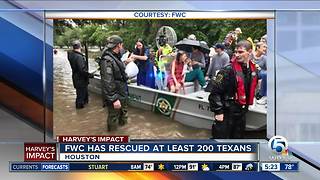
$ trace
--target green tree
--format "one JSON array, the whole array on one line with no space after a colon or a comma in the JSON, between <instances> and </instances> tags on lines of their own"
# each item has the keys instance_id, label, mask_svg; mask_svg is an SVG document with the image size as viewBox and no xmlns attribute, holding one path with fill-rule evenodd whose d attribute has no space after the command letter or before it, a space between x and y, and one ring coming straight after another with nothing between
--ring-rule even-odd
<instances>
[{"instance_id":1,"label":"green tree","mask_svg":"<svg viewBox=\"0 0 320 180\"><path fill-rule=\"evenodd\" d=\"M64 43L70 44L72 40L79 39L83 42L85 46L99 46L101 50L102 50L108 36L115 34L121 36L124 40L125 47L130 50L133 50L135 42L138 38L142 38L147 45L156 46L156 36L158 29L162 26L171 26L175 31L177 35L178 41L181 40L191 34L196 34L197 40L206 41L210 46L218 42L223 42L225 37L230 31L234 31L237 26L241 28L243 33L239 36L239 40L246 39L250 36L253 40L258 39L266 33L266 20L250 20L252 19L244 20L173 20L169 19L151 20L140 19L138 20L72 20L77 25L71 28L66 21L54 21L54 26L60 27L55 31L55 44L60 45Z\"/></svg>"}]
</instances>

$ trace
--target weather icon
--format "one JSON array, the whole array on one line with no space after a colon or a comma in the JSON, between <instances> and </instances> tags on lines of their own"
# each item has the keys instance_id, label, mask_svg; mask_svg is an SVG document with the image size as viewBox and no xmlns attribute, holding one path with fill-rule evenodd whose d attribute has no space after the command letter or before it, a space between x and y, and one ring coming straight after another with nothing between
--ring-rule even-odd
<instances>
[{"instance_id":1,"label":"weather icon","mask_svg":"<svg viewBox=\"0 0 320 180\"><path fill-rule=\"evenodd\" d=\"M203 164L202 166L202 170L205 171L210 171L210 169L207 164Z\"/></svg>"},{"instance_id":2,"label":"weather icon","mask_svg":"<svg viewBox=\"0 0 320 180\"><path fill-rule=\"evenodd\" d=\"M247 164L245 168L246 171L252 171L254 167L253 164L249 163L251 164Z\"/></svg>"}]
</instances>

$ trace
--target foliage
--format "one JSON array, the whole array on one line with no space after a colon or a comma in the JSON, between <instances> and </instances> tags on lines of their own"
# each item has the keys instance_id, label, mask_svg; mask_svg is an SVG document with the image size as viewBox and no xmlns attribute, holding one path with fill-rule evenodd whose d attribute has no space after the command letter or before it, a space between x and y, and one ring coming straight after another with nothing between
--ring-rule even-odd
<instances>
[{"instance_id":1,"label":"foliage","mask_svg":"<svg viewBox=\"0 0 320 180\"><path fill-rule=\"evenodd\" d=\"M132 50L137 39L140 38L144 39L146 44L155 47L156 45L156 33L161 26L171 26L175 31L177 35L178 41L181 40L191 34L195 34L198 40L206 41L210 46L218 42L222 42L229 31L235 30L235 28L240 27L243 33L239 37L240 40L250 37L253 39L260 39L260 37L266 34L266 20L189 20L172 20L166 19L168 20L73 20L74 25L70 25L69 21L57 20L54 21L55 32L54 41L56 46L69 46L73 39L78 39L90 46L98 46L102 49L108 36L115 34L120 36L124 39L124 43L127 49Z\"/></svg>"}]
</instances>

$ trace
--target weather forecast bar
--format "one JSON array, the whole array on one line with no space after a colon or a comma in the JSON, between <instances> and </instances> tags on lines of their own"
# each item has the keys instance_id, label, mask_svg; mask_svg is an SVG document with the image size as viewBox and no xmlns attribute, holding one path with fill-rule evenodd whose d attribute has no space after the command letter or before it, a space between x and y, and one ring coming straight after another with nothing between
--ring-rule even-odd
<instances>
[{"instance_id":1,"label":"weather forecast bar","mask_svg":"<svg viewBox=\"0 0 320 180\"><path fill-rule=\"evenodd\" d=\"M121 163L117 162L102 162L98 163L96 162L92 163L84 162L86 163L72 162L54 162L50 163L34 162L10 162L9 168L10 172L58 172L81 171L93 172L110 171L239 171L258 171L258 162L148 162L144 163L140 162L125 162Z\"/></svg>"},{"instance_id":2,"label":"weather forecast bar","mask_svg":"<svg viewBox=\"0 0 320 180\"><path fill-rule=\"evenodd\" d=\"M80 12L74 11L56 12L48 11L46 14L46 18L51 19L78 19L76 18L83 19L274 19L274 13L270 11L258 12L199 12L177 11L134 11L126 12L122 11L102 12L101 11L97 12Z\"/></svg>"},{"instance_id":3,"label":"weather forecast bar","mask_svg":"<svg viewBox=\"0 0 320 180\"><path fill-rule=\"evenodd\" d=\"M184 161L180 162L172 162L159 161L155 162L10 162L9 167L10 172L62 172L83 171L90 172L113 171L236 171L240 172L247 171L259 171L282 172L295 172L299 170L299 166L298 162L230 162L216 162L198 161L188 162Z\"/></svg>"}]
</instances>

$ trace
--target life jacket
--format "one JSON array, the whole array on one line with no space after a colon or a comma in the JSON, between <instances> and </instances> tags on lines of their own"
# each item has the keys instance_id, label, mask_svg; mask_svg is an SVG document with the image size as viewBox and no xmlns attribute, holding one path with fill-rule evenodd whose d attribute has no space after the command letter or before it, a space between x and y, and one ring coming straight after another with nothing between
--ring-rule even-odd
<instances>
[{"instance_id":1,"label":"life jacket","mask_svg":"<svg viewBox=\"0 0 320 180\"><path fill-rule=\"evenodd\" d=\"M156 60L159 61L159 57L162 55L170 55L168 54L172 53L172 49L170 45L166 44L166 45L160 47L156 52Z\"/></svg>"},{"instance_id":2,"label":"life jacket","mask_svg":"<svg viewBox=\"0 0 320 180\"><path fill-rule=\"evenodd\" d=\"M237 62L238 61L234 58L231 62L231 64L236 73L237 87L236 97L235 98L237 102L241 105L246 105L247 103L247 99L245 89L244 79L244 75L242 69L241 64ZM253 64L251 60L249 60L249 64L251 72L251 77L250 90L248 100L248 105L252 105L255 95L255 91L257 84L258 79L257 74L256 68L254 64Z\"/></svg>"}]
</instances>

